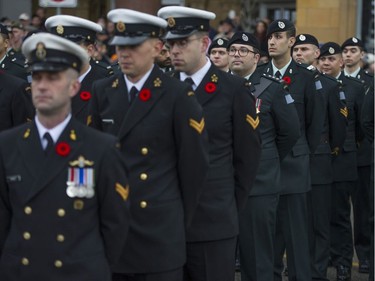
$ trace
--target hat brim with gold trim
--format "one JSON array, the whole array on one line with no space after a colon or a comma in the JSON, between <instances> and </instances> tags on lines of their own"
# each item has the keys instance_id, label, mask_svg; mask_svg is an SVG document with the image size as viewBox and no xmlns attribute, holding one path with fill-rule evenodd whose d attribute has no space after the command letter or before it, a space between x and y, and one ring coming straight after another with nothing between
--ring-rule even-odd
<instances>
[{"instance_id":1,"label":"hat brim with gold trim","mask_svg":"<svg viewBox=\"0 0 375 281\"><path fill-rule=\"evenodd\" d=\"M187 7L175 6L162 7L158 12L158 16L166 20L168 25L167 24L166 33L163 39L169 40L186 38L192 35L197 32L201 31L205 32L209 31L210 27L210 20L215 19L216 15L212 12L196 9Z\"/></svg>"},{"instance_id":2,"label":"hat brim with gold trim","mask_svg":"<svg viewBox=\"0 0 375 281\"><path fill-rule=\"evenodd\" d=\"M28 60L31 72L38 72L43 71L52 72L56 72L71 68L79 72L83 65L87 65L89 61L88 56L85 50L76 44L64 38L48 33L38 33L31 36L25 40L22 46L22 52Z\"/></svg>"}]
</instances>

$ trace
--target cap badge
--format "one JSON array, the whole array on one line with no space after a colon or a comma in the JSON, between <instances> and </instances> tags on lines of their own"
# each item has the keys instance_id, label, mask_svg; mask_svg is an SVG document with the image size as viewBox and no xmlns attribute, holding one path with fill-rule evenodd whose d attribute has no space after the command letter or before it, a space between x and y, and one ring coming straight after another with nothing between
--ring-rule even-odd
<instances>
[{"instance_id":1,"label":"cap badge","mask_svg":"<svg viewBox=\"0 0 375 281\"><path fill-rule=\"evenodd\" d=\"M281 21L278 22L278 27L282 29L286 28L285 27L285 23Z\"/></svg>"},{"instance_id":2,"label":"cap badge","mask_svg":"<svg viewBox=\"0 0 375 281\"><path fill-rule=\"evenodd\" d=\"M221 46L225 43L224 42L221 38L219 39L218 39L217 43L220 47Z\"/></svg>"},{"instance_id":3,"label":"cap badge","mask_svg":"<svg viewBox=\"0 0 375 281\"><path fill-rule=\"evenodd\" d=\"M56 28L56 30L57 34L62 35L64 32L64 27L62 25L58 25Z\"/></svg>"},{"instance_id":4,"label":"cap badge","mask_svg":"<svg viewBox=\"0 0 375 281\"><path fill-rule=\"evenodd\" d=\"M175 19L173 17L169 17L167 20L168 26L170 27L174 27L176 24Z\"/></svg>"},{"instance_id":5,"label":"cap badge","mask_svg":"<svg viewBox=\"0 0 375 281\"><path fill-rule=\"evenodd\" d=\"M305 41L306 39L307 38L303 35L300 35L299 38L301 41Z\"/></svg>"},{"instance_id":6,"label":"cap badge","mask_svg":"<svg viewBox=\"0 0 375 281\"><path fill-rule=\"evenodd\" d=\"M329 50L328 50L330 54L334 54L335 51L333 47L330 47Z\"/></svg>"},{"instance_id":7,"label":"cap badge","mask_svg":"<svg viewBox=\"0 0 375 281\"><path fill-rule=\"evenodd\" d=\"M247 42L249 39L247 35L245 34L242 35L242 40Z\"/></svg>"},{"instance_id":8,"label":"cap badge","mask_svg":"<svg viewBox=\"0 0 375 281\"><path fill-rule=\"evenodd\" d=\"M46 57L46 53L45 46L42 42L39 42L36 47L36 51L35 53L37 58L42 60L43 59Z\"/></svg>"},{"instance_id":9,"label":"cap badge","mask_svg":"<svg viewBox=\"0 0 375 281\"><path fill-rule=\"evenodd\" d=\"M119 32L124 32L126 28L124 23L120 21L116 24L116 27Z\"/></svg>"},{"instance_id":10,"label":"cap badge","mask_svg":"<svg viewBox=\"0 0 375 281\"><path fill-rule=\"evenodd\" d=\"M354 37L353 36L352 40L354 43L358 43L358 39Z\"/></svg>"}]
</instances>

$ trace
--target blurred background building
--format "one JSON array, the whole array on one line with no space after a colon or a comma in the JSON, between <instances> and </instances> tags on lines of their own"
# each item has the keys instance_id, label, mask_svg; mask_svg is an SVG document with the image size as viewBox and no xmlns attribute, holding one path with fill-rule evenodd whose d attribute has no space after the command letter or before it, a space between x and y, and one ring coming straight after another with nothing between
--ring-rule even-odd
<instances>
[{"instance_id":1,"label":"blurred background building","mask_svg":"<svg viewBox=\"0 0 375 281\"><path fill-rule=\"evenodd\" d=\"M368 51L373 52L374 46L374 0L73 0L78 6L74 8L62 8L58 10L54 8L46 8L46 16L55 15L57 11L63 14L70 14L97 21L99 17L105 16L110 9L117 8L129 8L153 14L162 6L171 5L182 5L212 11L218 16L212 23L213 29L217 29L222 21L229 18L245 31L253 32L257 21L264 19L272 20L280 18L286 18L294 21L297 27L297 33L312 33L322 42L332 41L341 42L351 36L360 37L365 42ZM71 0L0 0L0 18L17 19L23 12L31 17L41 5L73 1Z\"/></svg>"}]
</instances>

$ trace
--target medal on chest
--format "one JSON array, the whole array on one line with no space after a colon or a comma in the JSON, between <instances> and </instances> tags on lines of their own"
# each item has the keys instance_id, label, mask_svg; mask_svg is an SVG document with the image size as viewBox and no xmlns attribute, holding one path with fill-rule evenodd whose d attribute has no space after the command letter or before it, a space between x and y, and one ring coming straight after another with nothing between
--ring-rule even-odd
<instances>
[{"instance_id":1,"label":"medal on chest","mask_svg":"<svg viewBox=\"0 0 375 281\"><path fill-rule=\"evenodd\" d=\"M77 160L69 162L69 163L66 194L71 198L79 197L80 198L91 198L95 195L94 184L94 171L93 167L94 163L93 161L86 160L83 156L79 156Z\"/></svg>"}]
</instances>

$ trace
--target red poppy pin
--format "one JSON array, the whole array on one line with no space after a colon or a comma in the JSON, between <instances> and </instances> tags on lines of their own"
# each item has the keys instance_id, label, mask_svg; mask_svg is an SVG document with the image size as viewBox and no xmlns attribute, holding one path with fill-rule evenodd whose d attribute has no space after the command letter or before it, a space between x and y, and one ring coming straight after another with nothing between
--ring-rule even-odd
<instances>
[{"instance_id":1,"label":"red poppy pin","mask_svg":"<svg viewBox=\"0 0 375 281\"><path fill-rule=\"evenodd\" d=\"M210 94L216 91L216 84L212 82L208 82L205 86L205 91Z\"/></svg>"},{"instance_id":2,"label":"red poppy pin","mask_svg":"<svg viewBox=\"0 0 375 281\"><path fill-rule=\"evenodd\" d=\"M70 153L71 149L70 145L68 143L64 142L60 142L56 144L56 153L61 156L66 157Z\"/></svg>"},{"instance_id":3,"label":"red poppy pin","mask_svg":"<svg viewBox=\"0 0 375 281\"><path fill-rule=\"evenodd\" d=\"M82 91L80 94L80 96L81 100L86 101L90 100L91 98L91 93L87 91Z\"/></svg>"},{"instance_id":4,"label":"red poppy pin","mask_svg":"<svg viewBox=\"0 0 375 281\"><path fill-rule=\"evenodd\" d=\"M149 100L151 97L151 91L148 89L142 89L139 94L138 97L139 95L139 99L145 102Z\"/></svg>"},{"instance_id":5,"label":"red poppy pin","mask_svg":"<svg viewBox=\"0 0 375 281\"><path fill-rule=\"evenodd\" d=\"M285 76L284 78L283 76L283 80L286 85L290 85L291 81L291 78L289 76Z\"/></svg>"}]
</instances>

